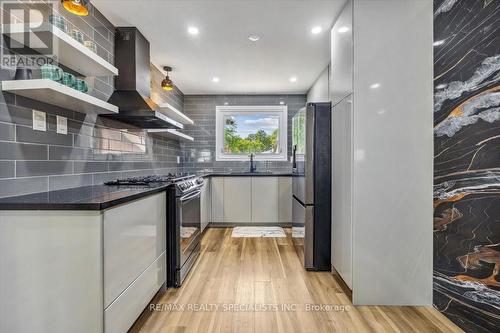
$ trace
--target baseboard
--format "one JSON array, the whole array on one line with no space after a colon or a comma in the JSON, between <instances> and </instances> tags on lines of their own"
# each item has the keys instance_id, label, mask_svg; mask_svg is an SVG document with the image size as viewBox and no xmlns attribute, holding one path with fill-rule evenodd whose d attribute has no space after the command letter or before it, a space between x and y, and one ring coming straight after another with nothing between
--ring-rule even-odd
<instances>
[{"instance_id":1,"label":"baseboard","mask_svg":"<svg viewBox=\"0 0 500 333\"><path fill-rule=\"evenodd\" d=\"M217 222L217 223L212 222L208 224L207 228L229 228L238 227L259 226L277 226L285 228L289 228L293 225L290 223L252 223L221 223Z\"/></svg>"},{"instance_id":2,"label":"baseboard","mask_svg":"<svg viewBox=\"0 0 500 333\"><path fill-rule=\"evenodd\" d=\"M332 265L331 268L331 272L334 278L339 285L342 290L347 296L352 303L352 291L345 282Z\"/></svg>"}]
</instances>

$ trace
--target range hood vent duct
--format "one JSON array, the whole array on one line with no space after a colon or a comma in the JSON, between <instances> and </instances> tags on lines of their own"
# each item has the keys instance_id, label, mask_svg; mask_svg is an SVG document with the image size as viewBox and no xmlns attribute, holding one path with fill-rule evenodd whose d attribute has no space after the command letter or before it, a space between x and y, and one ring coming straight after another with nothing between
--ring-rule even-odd
<instances>
[{"instance_id":1,"label":"range hood vent duct","mask_svg":"<svg viewBox=\"0 0 500 333\"><path fill-rule=\"evenodd\" d=\"M142 128L182 128L182 125L159 112L160 108L150 97L151 82L150 73L150 45L148 41L140 32L136 27L117 27L115 37L115 65L119 71L119 76L115 77L115 90L109 99L108 102L119 107L119 114L104 115L107 118L115 119L134 126Z\"/></svg>"}]
</instances>

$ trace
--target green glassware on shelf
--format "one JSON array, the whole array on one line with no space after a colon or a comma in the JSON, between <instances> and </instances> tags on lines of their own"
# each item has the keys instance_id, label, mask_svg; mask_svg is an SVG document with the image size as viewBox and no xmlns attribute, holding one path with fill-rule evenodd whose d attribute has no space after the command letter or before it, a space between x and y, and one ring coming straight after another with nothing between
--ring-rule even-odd
<instances>
[{"instance_id":1,"label":"green glassware on shelf","mask_svg":"<svg viewBox=\"0 0 500 333\"><path fill-rule=\"evenodd\" d=\"M62 80L64 73L62 69L57 66L49 64L44 64L46 65L41 66L41 73L42 79L49 79L54 81L59 82Z\"/></svg>"},{"instance_id":2,"label":"green glassware on shelf","mask_svg":"<svg viewBox=\"0 0 500 333\"><path fill-rule=\"evenodd\" d=\"M65 85L69 87L74 88L76 81L76 79L74 75L69 73L65 73L63 74L62 83Z\"/></svg>"},{"instance_id":3,"label":"green glassware on shelf","mask_svg":"<svg viewBox=\"0 0 500 333\"><path fill-rule=\"evenodd\" d=\"M74 88L79 91L85 93L89 92L88 91L88 86L85 80L81 79L76 79L75 82Z\"/></svg>"}]
</instances>

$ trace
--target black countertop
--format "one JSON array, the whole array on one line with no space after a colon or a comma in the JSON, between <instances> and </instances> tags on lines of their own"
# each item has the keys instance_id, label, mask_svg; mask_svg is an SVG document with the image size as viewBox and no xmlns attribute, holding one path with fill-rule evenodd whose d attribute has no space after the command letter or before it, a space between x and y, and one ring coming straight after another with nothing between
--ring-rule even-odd
<instances>
[{"instance_id":1,"label":"black countertop","mask_svg":"<svg viewBox=\"0 0 500 333\"><path fill-rule=\"evenodd\" d=\"M210 172L206 173L202 173L198 174L199 176L206 177L287 177L292 176L292 172L272 172L268 173L264 172L257 172L253 173L247 172Z\"/></svg>"},{"instance_id":2,"label":"black countertop","mask_svg":"<svg viewBox=\"0 0 500 333\"><path fill-rule=\"evenodd\" d=\"M44 192L12 197L0 198L0 210L95 210L97 211L102 210L141 198L146 196L164 191L170 183L153 183L149 185L129 186L117 186L99 185L73 188L62 190ZM199 176L208 177L282 177L292 176L292 173L287 173L275 172L269 173L227 172L213 172L211 173L198 174Z\"/></svg>"},{"instance_id":3,"label":"black countertop","mask_svg":"<svg viewBox=\"0 0 500 333\"><path fill-rule=\"evenodd\" d=\"M74 188L63 190L51 191L19 196L0 198L0 210L102 210L128 202L153 194L165 191L169 183L154 183L149 185L131 186L114 186L100 185Z\"/></svg>"}]
</instances>

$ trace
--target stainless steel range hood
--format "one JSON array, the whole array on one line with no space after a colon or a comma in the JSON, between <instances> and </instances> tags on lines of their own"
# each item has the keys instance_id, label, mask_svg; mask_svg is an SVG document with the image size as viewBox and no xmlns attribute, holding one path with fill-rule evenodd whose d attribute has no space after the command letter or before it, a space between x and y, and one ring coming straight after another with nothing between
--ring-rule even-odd
<instances>
[{"instance_id":1,"label":"stainless steel range hood","mask_svg":"<svg viewBox=\"0 0 500 333\"><path fill-rule=\"evenodd\" d=\"M150 97L150 87L151 83L150 74L150 44L137 28L133 27L117 27L115 37L115 65L119 71L119 76L115 78L115 91L108 100L110 103L119 107L119 114L104 115L104 117L114 119L140 128L151 129L165 128L182 129L183 125L161 113L160 108Z\"/></svg>"}]
</instances>

